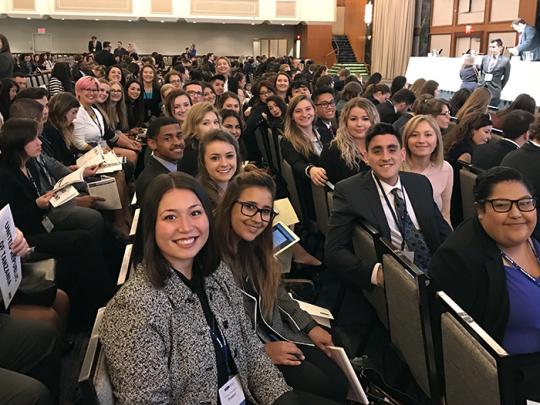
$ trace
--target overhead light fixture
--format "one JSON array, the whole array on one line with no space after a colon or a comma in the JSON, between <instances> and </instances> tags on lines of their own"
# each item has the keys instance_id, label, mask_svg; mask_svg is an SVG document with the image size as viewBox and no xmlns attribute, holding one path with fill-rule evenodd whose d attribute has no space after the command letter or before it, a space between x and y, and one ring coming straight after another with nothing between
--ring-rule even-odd
<instances>
[{"instance_id":1,"label":"overhead light fixture","mask_svg":"<svg viewBox=\"0 0 540 405\"><path fill-rule=\"evenodd\" d=\"M30 20L31 20L31 17L28 17L25 19Z\"/></svg>"},{"instance_id":2,"label":"overhead light fixture","mask_svg":"<svg viewBox=\"0 0 540 405\"><path fill-rule=\"evenodd\" d=\"M164 20L160 20L160 23L164 23L165 21Z\"/></svg>"},{"instance_id":3,"label":"overhead light fixture","mask_svg":"<svg viewBox=\"0 0 540 405\"><path fill-rule=\"evenodd\" d=\"M100 21L100 20L96 18L95 21Z\"/></svg>"},{"instance_id":4,"label":"overhead light fixture","mask_svg":"<svg viewBox=\"0 0 540 405\"><path fill-rule=\"evenodd\" d=\"M130 20L129 18L128 22L132 22L131 18Z\"/></svg>"}]
</instances>

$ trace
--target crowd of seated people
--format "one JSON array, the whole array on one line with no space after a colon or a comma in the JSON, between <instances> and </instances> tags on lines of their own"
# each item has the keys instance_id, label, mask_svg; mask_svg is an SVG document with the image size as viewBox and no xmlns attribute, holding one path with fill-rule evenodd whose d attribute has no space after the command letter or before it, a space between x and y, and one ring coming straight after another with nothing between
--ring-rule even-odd
<instances>
[{"instance_id":1,"label":"crowd of seated people","mask_svg":"<svg viewBox=\"0 0 540 405\"><path fill-rule=\"evenodd\" d=\"M0 351L0 372L18 390L9 391L0 382L0 402L19 404L32 397L51 404L59 399L59 356L67 328L90 329L98 308L107 305L100 335L117 404L223 402L224 388L238 390L250 404L346 403L348 382L328 354L336 339L332 331L320 326L289 296L283 284L281 263L273 257L272 226L275 199L289 195L283 178L260 147L261 136L274 138L282 160L290 165L300 201L299 243L292 248L294 268L319 282L318 272L325 271L355 291L384 289L384 266L355 255L352 239L357 221L368 223L455 300L510 353L540 352L540 314L532 310L520 318L523 309L540 305L538 245L534 238L540 142L540 119L533 98L521 94L505 111L489 112L490 92L482 87L462 91L449 101L439 98L439 83L428 78L409 85L403 75L386 84L377 72L364 81L344 69L332 77L327 67L292 57L237 60L211 54L200 56L182 54L166 67L159 56L141 58L135 53L120 53L104 70L93 62L105 60L99 50L69 63L23 57L23 79L38 62L52 75L47 88L26 88L12 70L0 83L0 209L9 203L19 234L11 250L29 261L28 249L57 261L55 292L47 302L32 306L16 298L0 317L0 329L16 360ZM54 206L56 182L78 169L77 160L99 146L102 153L118 156L122 166L111 173L99 174L104 164L84 166L82 181L73 184L78 195L59 207ZM118 292L114 284L124 246L129 242L132 217L130 202L135 192L141 209L141 225L136 234L133 274ZM466 163L487 171L478 178L474 193L477 215L470 219L453 213L462 208L458 169ZM314 189L334 190L327 232L312 230L318 214L313 197ZM115 181L121 208L105 209L106 198L90 195L88 184L109 178ZM367 301L356 311L364 333L378 327ZM23 343L42 356L32 364L16 356ZM526 381L522 389L539 399L533 383ZM491 135L493 127L502 130L502 139ZM2 395L14 395L10 403ZM495 284L485 281L493 275Z\"/></svg>"}]
</instances>

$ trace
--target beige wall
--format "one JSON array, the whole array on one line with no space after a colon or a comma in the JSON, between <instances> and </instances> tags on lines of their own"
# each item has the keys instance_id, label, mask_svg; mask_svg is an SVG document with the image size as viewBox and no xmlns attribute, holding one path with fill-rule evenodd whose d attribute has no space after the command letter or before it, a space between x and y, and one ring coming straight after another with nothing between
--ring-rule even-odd
<instances>
[{"instance_id":1,"label":"beige wall","mask_svg":"<svg viewBox=\"0 0 540 405\"><path fill-rule=\"evenodd\" d=\"M31 52L32 33L37 33L37 27L45 27L48 34L52 34L53 52L58 53L77 53L87 51L87 43L92 35L96 35L100 41L110 41L116 47L116 41L121 40L126 46L128 42L134 42L139 53L149 53L157 51L163 54L177 54L192 43L196 43L199 54L210 52L232 56L249 55L253 53L253 40L261 38L268 39L272 38L287 39L290 48L294 44L294 26L268 25L221 24L137 22L100 21L44 20L9 19L0 19L0 30L8 38L13 52Z\"/></svg>"}]
</instances>

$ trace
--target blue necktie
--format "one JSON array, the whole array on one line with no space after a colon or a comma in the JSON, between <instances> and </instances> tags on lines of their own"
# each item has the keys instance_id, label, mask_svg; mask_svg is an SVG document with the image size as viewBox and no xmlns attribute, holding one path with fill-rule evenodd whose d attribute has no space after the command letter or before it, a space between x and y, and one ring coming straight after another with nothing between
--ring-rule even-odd
<instances>
[{"instance_id":1,"label":"blue necktie","mask_svg":"<svg viewBox=\"0 0 540 405\"><path fill-rule=\"evenodd\" d=\"M394 203L400 227L401 227L402 236L408 249L414 253L414 262L422 271L427 272L431 258L430 252L428 247L420 230L416 229L406 209L406 205L404 200L400 194L401 190L398 188L394 188L391 192L394 197Z\"/></svg>"}]
</instances>

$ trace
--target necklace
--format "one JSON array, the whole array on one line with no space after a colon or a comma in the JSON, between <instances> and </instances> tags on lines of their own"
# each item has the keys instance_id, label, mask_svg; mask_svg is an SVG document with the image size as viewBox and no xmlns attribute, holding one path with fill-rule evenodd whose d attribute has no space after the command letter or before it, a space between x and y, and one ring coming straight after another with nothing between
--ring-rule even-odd
<instances>
[{"instance_id":1,"label":"necklace","mask_svg":"<svg viewBox=\"0 0 540 405\"><path fill-rule=\"evenodd\" d=\"M500 251L501 253L502 258L507 261L511 264L513 268L519 271L532 282L537 286L540 287L540 278L535 278L518 264L509 256L501 249ZM532 244L531 240L528 241L529 245L534 254L536 259L539 264L540 262L540 258L539 258L533 245Z\"/></svg>"}]
</instances>

